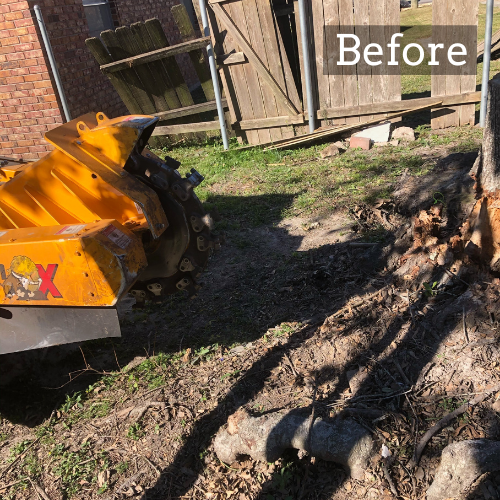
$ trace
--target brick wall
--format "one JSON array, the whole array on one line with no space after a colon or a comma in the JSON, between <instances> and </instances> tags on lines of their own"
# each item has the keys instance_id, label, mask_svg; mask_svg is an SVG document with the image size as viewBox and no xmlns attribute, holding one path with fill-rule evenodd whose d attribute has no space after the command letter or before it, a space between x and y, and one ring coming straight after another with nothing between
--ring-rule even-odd
<instances>
[{"instance_id":1,"label":"brick wall","mask_svg":"<svg viewBox=\"0 0 500 500\"><path fill-rule=\"evenodd\" d=\"M12 2L0 0L0 152L5 155L22 156L27 159L36 159L51 149L43 138L43 134L62 120L55 94L36 32L35 26L26 1Z\"/></svg>"},{"instance_id":2,"label":"brick wall","mask_svg":"<svg viewBox=\"0 0 500 500\"><path fill-rule=\"evenodd\" d=\"M101 72L97 63L83 42L90 36L81 0L0 0L0 150L3 155L21 156L26 159L36 159L52 149L43 138L45 132L65 121L33 9L35 4L40 5L58 67L71 115L75 118L85 113L102 111L112 118L127 113L126 108L109 81ZM180 43L180 37L170 10L180 0L110 0L116 25L125 25L155 17L159 18L171 44ZM187 85L196 85L198 79L187 54L177 58Z\"/></svg>"},{"instance_id":3,"label":"brick wall","mask_svg":"<svg viewBox=\"0 0 500 500\"><path fill-rule=\"evenodd\" d=\"M85 113L101 111L113 117L128 113L126 109L107 77L102 74L97 63L85 45L85 39L89 37L89 30L83 7L82 0L28 0L31 8L36 4L40 5L49 37L55 57L71 115L75 118Z\"/></svg>"}]
</instances>

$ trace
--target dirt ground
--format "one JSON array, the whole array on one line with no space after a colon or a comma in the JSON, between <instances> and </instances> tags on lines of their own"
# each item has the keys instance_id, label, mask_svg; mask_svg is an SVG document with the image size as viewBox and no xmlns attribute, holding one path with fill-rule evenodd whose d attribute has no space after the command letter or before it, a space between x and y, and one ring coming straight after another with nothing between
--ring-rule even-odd
<instances>
[{"instance_id":1,"label":"dirt ground","mask_svg":"<svg viewBox=\"0 0 500 500\"><path fill-rule=\"evenodd\" d=\"M434 254L432 250L458 233L474 201L473 184L468 175L476 153L450 154L440 149L430 174L417 178L403 172L392 197L321 218L288 218L254 228L239 227L226 233L226 244L212 257L198 296L191 300L179 295L142 310L132 310L130 299L120 304L123 339L90 342L78 348L52 348L34 356L0 356L0 499L122 498L162 499L370 499L393 498L389 476L400 499L424 499L444 447L454 441L479 438L500 439L499 403L496 393L451 422L430 441L415 471L408 467L417 440L442 417L500 382L499 278L454 253ZM232 413L242 408L257 416L280 409L299 409L309 416L314 408L316 418L354 418L372 432L377 448L363 479L354 480L339 466L291 450L275 463L259 463L246 458L231 464L221 463L213 451L213 437ZM500 498L499 473L484 476L467 496L472 499ZM415 245L418 212L433 209L434 244ZM380 451L384 443L391 452L387 476L383 470Z\"/></svg>"}]
</instances>

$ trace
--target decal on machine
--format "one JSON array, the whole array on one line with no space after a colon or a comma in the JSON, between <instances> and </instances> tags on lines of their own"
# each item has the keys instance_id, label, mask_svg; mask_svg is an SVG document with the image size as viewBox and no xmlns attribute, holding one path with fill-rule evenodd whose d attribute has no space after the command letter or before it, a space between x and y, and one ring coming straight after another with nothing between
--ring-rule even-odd
<instances>
[{"instance_id":1,"label":"decal on machine","mask_svg":"<svg viewBox=\"0 0 500 500\"><path fill-rule=\"evenodd\" d=\"M112 225L108 225L102 232L105 236L122 249L124 249L128 247L132 240L124 233Z\"/></svg>"},{"instance_id":2,"label":"decal on machine","mask_svg":"<svg viewBox=\"0 0 500 500\"><path fill-rule=\"evenodd\" d=\"M62 235L75 234L83 230L86 226L85 224L81 225L76 225L66 226L61 229L54 234L58 235Z\"/></svg>"},{"instance_id":3,"label":"decal on machine","mask_svg":"<svg viewBox=\"0 0 500 500\"><path fill-rule=\"evenodd\" d=\"M5 270L4 264L0 264L0 277L2 280L1 285L6 297L10 299L16 297L18 301L39 300L48 300L49 293L55 298L62 298L62 294L58 290L53 281L57 272L58 264L49 264L46 269L40 264L35 264L29 257L23 256L15 256L12 260L9 269Z\"/></svg>"}]
</instances>

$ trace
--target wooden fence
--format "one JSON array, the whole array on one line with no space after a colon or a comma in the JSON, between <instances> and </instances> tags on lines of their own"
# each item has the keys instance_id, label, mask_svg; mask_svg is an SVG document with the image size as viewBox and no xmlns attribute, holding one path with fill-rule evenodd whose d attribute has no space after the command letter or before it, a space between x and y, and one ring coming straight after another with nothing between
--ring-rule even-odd
<instances>
[{"instance_id":1,"label":"wooden fence","mask_svg":"<svg viewBox=\"0 0 500 500\"><path fill-rule=\"evenodd\" d=\"M242 143L259 144L276 142L305 133L309 105L313 106L320 126L349 124L384 116L388 113L424 106L432 102L430 98L401 100L401 74L387 75L376 67L365 67L357 73L354 66L344 66L341 75L337 70L333 36L343 26L386 26L397 32L400 22L399 3L395 0L314 0L308 3L307 21L309 33L313 75L314 98L312 103L306 103L300 25L296 0L209 0L208 11L212 38L224 95L224 103L229 110L225 120ZM204 50L208 38L196 38L195 31L183 6L178 4L172 9L183 43L171 47L157 19L101 33L101 38L88 39L86 43L117 90L131 113L153 114L162 121L155 134L162 135L219 129L213 113L216 108L213 88ZM472 123L474 119L474 103L480 99L476 90L476 75L471 73L451 76L432 75L432 97L444 96L442 108L432 111L432 127L437 128ZM478 0L433 0L433 25L451 25L459 28L465 24L477 24ZM206 102L195 104L173 55L188 52L199 78ZM392 33L360 30L361 44L374 43L386 44ZM201 121L200 113L212 112L208 121ZM195 0L194 5L199 18L198 4ZM378 32L381 40L375 39Z\"/></svg>"}]
</instances>

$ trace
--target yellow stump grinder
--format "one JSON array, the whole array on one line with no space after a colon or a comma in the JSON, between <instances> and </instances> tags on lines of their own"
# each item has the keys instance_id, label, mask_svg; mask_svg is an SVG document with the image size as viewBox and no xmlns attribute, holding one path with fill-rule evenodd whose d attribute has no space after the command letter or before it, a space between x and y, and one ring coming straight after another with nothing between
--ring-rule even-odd
<instances>
[{"instance_id":1,"label":"yellow stump grinder","mask_svg":"<svg viewBox=\"0 0 500 500\"><path fill-rule=\"evenodd\" d=\"M85 115L49 131L45 137L56 149L40 160L30 163L0 158L0 354L120 335L116 304L127 293L133 294L139 306L147 300L160 300L163 295L183 289L193 295L197 287L196 279L206 264L211 250L219 244L211 232L211 221L193 191L204 178L194 169L183 178L178 172L179 163L167 156L164 161L144 148L159 120L150 116L131 116L109 119L102 113Z\"/></svg>"}]
</instances>

